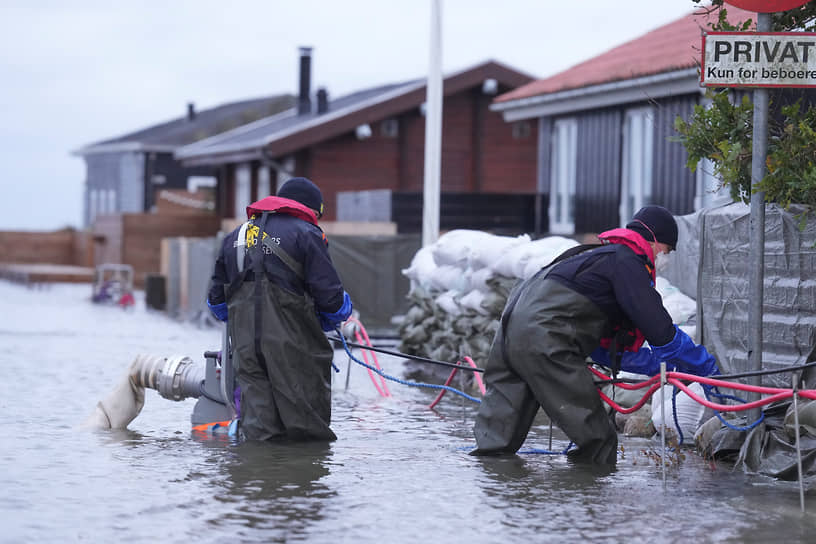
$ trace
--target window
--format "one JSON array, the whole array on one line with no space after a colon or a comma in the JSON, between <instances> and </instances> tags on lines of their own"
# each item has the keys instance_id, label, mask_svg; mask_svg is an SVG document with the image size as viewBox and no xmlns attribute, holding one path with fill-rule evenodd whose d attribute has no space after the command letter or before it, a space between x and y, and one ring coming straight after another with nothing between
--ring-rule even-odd
<instances>
[{"instance_id":1,"label":"window","mask_svg":"<svg viewBox=\"0 0 816 544\"><path fill-rule=\"evenodd\" d=\"M107 203L106 212L110 214L114 214L117 212L116 197L116 191L113 189L107 189Z\"/></svg>"},{"instance_id":2,"label":"window","mask_svg":"<svg viewBox=\"0 0 816 544\"><path fill-rule=\"evenodd\" d=\"M99 211L98 209L99 195L99 190L95 189L91 189L89 195L89 222L93 223Z\"/></svg>"},{"instance_id":3,"label":"window","mask_svg":"<svg viewBox=\"0 0 816 544\"><path fill-rule=\"evenodd\" d=\"M234 217L240 219L245 220L246 214L246 207L251 204L251 191L250 182L251 184L250 167L248 164L242 164L237 167L235 171L235 200Z\"/></svg>"},{"instance_id":4,"label":"window","mask_svg":"<svg viewBox=\"0 0 816 544\"><path fill-rule=\"evenodd\" d=\"M257 179L258 183L257 191L258 199L261 199L271 195L270 172L268 166L261 165L258 169Z\"/></svg>"},{"instance_id":5,"label":"window","mask_svg":"<svg viewBox=\"0 0 816 544\"><path fill-rule=\"evenodd\" d=\"M276 194L282 185L289 179L294 176L295 162L293 157L289 156L284 159L277 170L275 189Z\"/></svg>"},{"instance_id":6,"label":"window","mask_svg":"<svg viewBox=\"0 0 816 544\"><path fill-rule=\"evenodd\" d=\"M575 205L576 170L577 148L577 121L573 118L556 120L553 127L552 147L550 204L549 209L550 232L556 234L572 234L575 230L574 219Z\"/></svg>"},{"instance_id":7,"label":"window","mask_svg":"<svg viewBox=\"0 0 816 544\"><path fill-rule=\"evenodd\" d=\"M623 131L623 153L621 199L619 209L621 225L625 225L639 209L650 202L652 194L653 134L653 112L651 107L628 110L625 115Z\"/></svg>"}]
</instances>

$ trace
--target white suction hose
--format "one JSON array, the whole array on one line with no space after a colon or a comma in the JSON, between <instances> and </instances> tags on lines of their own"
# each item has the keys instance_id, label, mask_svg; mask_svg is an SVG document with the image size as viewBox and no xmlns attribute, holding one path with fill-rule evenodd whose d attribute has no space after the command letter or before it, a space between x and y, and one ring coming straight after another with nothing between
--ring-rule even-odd
<instances>
[{"instance_id":1,"label":"white suction hose","mask_svg":"<svg viewBox=\"0 0 816 544\"><path fill-rule=\"evenodd\" d=\"M198 398L202 394L201 390L205 370L203 365L195 364L189 357L181 356L164 357L145 355L138 355L121 381L103 400L98 403L94 412L83 424L82 428L107 429L123 429L138 416L144 404L145 388L155 389L163 398L178 401L188 398Z\"/></svg>"}]
</instances>

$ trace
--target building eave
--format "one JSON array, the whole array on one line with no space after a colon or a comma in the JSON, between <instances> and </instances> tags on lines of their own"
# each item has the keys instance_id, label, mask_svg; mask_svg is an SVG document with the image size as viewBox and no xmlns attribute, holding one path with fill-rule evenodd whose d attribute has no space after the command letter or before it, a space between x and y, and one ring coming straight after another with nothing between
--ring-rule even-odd
<instances>
[{"instance_id":1,"label":"building eave","mask_svg":"<svg viewBox=\"0 0 816 544\"><path fill-rule=\"evenodd\" d=\"M150 152L164 152L173 153L179 146L155 144L136 142L117 142L115 143L93 145L85 147L72 151L70 155L78 156L82 156L107 153L114 153L141 152L145 153Z\"/></svg>"},{"instance_id":2,"label":"building eave","mask_svg":"<svg viewBox=\"0 0 816 544\"><path fill-rule=\"evenodd\" d=\"M233 129L187 145L177 149L175 156L177 159L185 161L190 160L195 160L206 155L225 153L238 150L245 150L245 148L253 147L251 144L246 142L240 145L234 144L219 144L219 142L229 139L241 134L255 130L289 117L295 117L297 114L297 108L291 108L271 116L237 127ZM261 142L260 138L255 142Z\"/></svg>"},{"instance_id":3,"label":"building eave","mask_svg":"<svg viewBox=\"0 0 816 544\"><path fill-rule=\"evenodd\" d=\"M704 92L704 88L700 86L698 69L694 67L640 77L533 96L490 105L491 111L500 112L506 122L511 122L574 112L671 96Z\"/></svg>"}]
</instances>

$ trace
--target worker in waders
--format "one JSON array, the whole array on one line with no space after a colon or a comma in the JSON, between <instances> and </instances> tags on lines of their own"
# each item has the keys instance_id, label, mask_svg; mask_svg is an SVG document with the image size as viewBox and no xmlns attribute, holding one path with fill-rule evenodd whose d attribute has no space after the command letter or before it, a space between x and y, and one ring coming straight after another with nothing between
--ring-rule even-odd
<instances>
[{"instance_id":1,"label":"worker in waders","mask_svg":"<svg viewBox=\"0 0 816 544\"><path fill-rule=\"evenodd\" d=\"M649 375L659 374L660 362L665 360L668 368L701 376L719 374L716 361L702 345L696 345L688 335L674 325L655 287L655 262L657 254L668 253L677 245L678 226L668 210L659 206L647 206L638 211L625 228L614 229L597 235L603 244L580 246L567 251L531 278L518 284L510 294L490 350L485 371L486 393L481 403L474 428L477 445L474 455L513 454L522 446L540 406L577 447L568 454L573 460L612 465L617 461L617 436L614 424L604 407L586 363L588 357L609 368ZM641 347L646 339L652 348Z\"/></svg>"},{"instance_id":2,"label":"worker in waders","mask_svg":"<svg viewBox=\"0 0 816 544\"><path fill-rule=\"evenodd\" d=\"M214 315L226 323L237 385L234 406L239 418L241 436L252 441L281 438L297 440L333 440L337 437L330 428L331 406L331 367L333 351L324 333L333 329L351 315L352 305L329 256L326 237L317 224L324 210L322 195L318 187L307 178L292 178L281 187L277 195L264 198L247 207L248 221L226 236L216 260L207 302Z\"/></svg>"}]
</instances>

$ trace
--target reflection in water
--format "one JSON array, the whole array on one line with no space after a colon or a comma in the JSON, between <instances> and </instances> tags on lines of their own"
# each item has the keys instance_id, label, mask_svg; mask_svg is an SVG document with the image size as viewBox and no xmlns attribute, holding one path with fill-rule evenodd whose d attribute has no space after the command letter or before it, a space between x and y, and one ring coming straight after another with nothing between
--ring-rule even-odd
<instances>
[{"instance_id":1,"label":"reflection in water","mask_svg":"<svg viewBox=\"0 0 816 544\"><path fill-rule=\"evenodd\" d=\"M325 502L334 495L320 480L329 474L328 460L331 454L331 444L318 442L296 443L274 442L245 442L231 448L231 455L224 458L221 468L224 476L220 483L223 489L215 494L215 499L225 504L225 514L210 521L214 525L231 525L238 536L247 535L242 529L250 529L254 539L262 535L269 537L292 537L306 534L311 525L323 519L322 511Z\"/></svg>"}]
</instances>

